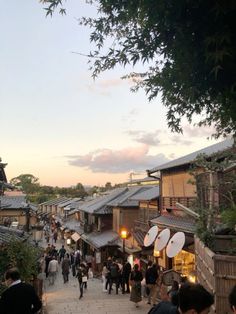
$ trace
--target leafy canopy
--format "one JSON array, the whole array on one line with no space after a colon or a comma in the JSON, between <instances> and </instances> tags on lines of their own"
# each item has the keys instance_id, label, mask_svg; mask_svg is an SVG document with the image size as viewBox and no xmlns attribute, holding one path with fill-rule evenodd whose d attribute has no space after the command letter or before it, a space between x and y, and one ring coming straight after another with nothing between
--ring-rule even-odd
<instances>
[{"instance_id":1,"label":"leafy canopy","mask_svg":"<svg viewBox=\"0 0 236 314\"><path fill-rule=\"evenodd\" d=\"M9 243L0 246L0 282L3 282L4 272L10 267L17 267L21 275L21 279L27 282L31 280L33 275L37 275L38 271L38 259L41 253L42 253L39 248L34 247L27 242L23 242L18 240L13 237ZM0 285L0 295L4 287Z\"/></svg>"},{"instance_id":2,"label":"leafy canopy","mask_svg":"<svg viewBox=\"0 0 236 314\"><path fill-rule=\"evenodd\" d=\"M98 0L89 2L98 7L98 15L94 18L81 18L81 24L89 26L92 30L90 39L97 47L89 55L94 78L103 71L112 69L118 64L123 66L140 64L141 62L146 65L145 71L141 73L134 72L126 76L137 80L133 90L143 88L146 92L149 100L154 99L160 92L164 104L167 108L167 122L172 131L182 132L181 122L184 117L191 123L196 114L200 119L198 125L214 125L216 129L216 136L231 134L236 134L236 27L235 19L236 9L236 2L232 0L225 1L219 0L214 1L196 0L175 1L157 0ZM61 13L65 15L65 10L62 6L63 1L55 0L41 0L47 7L47 15L51 15L58 6Z\"/></svg>"}]
</instances>

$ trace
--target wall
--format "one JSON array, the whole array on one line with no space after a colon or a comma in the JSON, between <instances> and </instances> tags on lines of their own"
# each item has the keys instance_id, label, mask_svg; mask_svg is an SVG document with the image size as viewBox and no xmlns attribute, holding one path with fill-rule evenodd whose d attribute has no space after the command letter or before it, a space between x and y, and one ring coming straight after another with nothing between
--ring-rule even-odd
<instances>
[{"instance_id":1,"label":"wall","mask_svg":"<svg viewBox=\"0 0 236 314\"><path fill-rule=\"evenodd\" d=\"M187 171L179 171L175 170L171 172L166 171L162 173L162 197L170 197L168 196L177 197L196 197L196 186L187 182L194 179L193 178Z\"/></svg>"}]
</instances>

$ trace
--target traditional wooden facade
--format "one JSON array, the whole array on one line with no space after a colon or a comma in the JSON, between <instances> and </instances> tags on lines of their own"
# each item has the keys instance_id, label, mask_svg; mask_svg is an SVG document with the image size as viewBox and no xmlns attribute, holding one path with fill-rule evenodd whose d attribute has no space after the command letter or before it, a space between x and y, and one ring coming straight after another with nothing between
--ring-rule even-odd
<instances>
[{"instance_id":1,"label":"traditional wooden facade","mask_svg":"<svg viewBox=\"0 0 236 314\"><path fill-rule=\"evenodd\" d=\"M5 195L0 197L1 208L0 213L0 224L2 225L9 226L13 226L21 228L25 228L28 232L32 225L33 227L37 222L36 208L34 205L30 204L27 203L25 195L15 195L13 196Z\"/></svg>"},{"instance_id":2,"label":"traditional wooden facade","mask_svg":"<svg viewBox=\"0 0 236 314\"><path fill-rule=\"evenodd\" d=\"M185 276L190 276L195 267L194 235L195 222L194 218L186 214L183 208L191 208L197 198L197 188L196 184L192 184L194 178L190 171L192 166L198 155L205 154L209 157L219 152L230 149L233 144L232 138L219 143L208 147L164 164L148 171L148 175L160 175L160 209L161 215L152 221L152 223L157 225L159 229L170 228L172 236L176 231L183 231L186 236L186 241L183 250L176 256L172 259L167 258L164 249L159 259L159 263L165 269L173 268L174 270L181 271ZM213 193L211 192L214 197L214 202L219 205L218 198L218 193ZM198 169L200 174L201 170L202 169Z\"/></svg>"}]
</instances>

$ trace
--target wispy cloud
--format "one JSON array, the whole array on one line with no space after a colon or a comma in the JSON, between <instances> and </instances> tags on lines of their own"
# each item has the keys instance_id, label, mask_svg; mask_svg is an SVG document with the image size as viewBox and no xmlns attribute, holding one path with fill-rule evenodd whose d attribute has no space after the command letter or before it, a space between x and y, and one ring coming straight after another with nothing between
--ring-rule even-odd
<instances>
[{"instance_id":1,"label":"wispy cloud","mask_svg":"<svg viewBox=\"0 0 236 314\"><path fill-rule=\"evenodd\" d=\"M203 138L211 137L211 136L215 131L214 127L208 127L210 126L204 127L198 127L196 126L194 127L190 125L185 125L183 128L183 132L184 136L195 137L195 138L200 137L205 137Z\"/></svg>"},{"instance_id":2,"label":"wispy cloud","mask_svg":"<svg viewBox=\"0 0 236 314\"><path fill-rule=\"evenodd\" d=\"M105 148L90 152L84 155L77 155L65 156L68 160L69 165L80 167L85 167L93 172L110 173L123 173L128 172L132 170L137 171L143 171L164 163L168 161L168 158L163 154L152 155L148 155L149 149L148 145L142 145L138 147L129 147L119 150L105 149Z\"/></svg>"},{"instance_id":3,"label":"wispy cloud","mask_svg":"<svg viewBox=\"0 0 236 314\"><path fill-rule=\"evenodd\" d=\"M139 130L135 130L135 131L130 130L130 131L125 132L132 137L134 141L147 145L152 146L157 146L159 143L160 145L160 140L159 135L160 137L160 131L158 130L151 132L147 132Z\"/></svg>"},{"instance_id":4,"label":"wispy cloud","mask_svg":"<svg viewBox=\"0 0 236 314\"><path fill-rule=\"evenodd\" d=\"M112 88L116 88L122 86L128 85L130 84L129 80L128 82L119 78L116 78L112 79L105 79L97 80L92 84L87 84L87 88L90 92L105 95L110 95L110 91Z\"/></svg>"},{"instance_id":5,"label":"wispy cloud","mask_svg":"<svg viewBox=\"0 0 236 314\"><path fill-rule=\"evenodd\" d=\"M193 142L190 137L190 139L185 138L187 137L185 136L181 134L182 135L175 135L171 137L171 139L172 143L184 145L191 145Z\"/></svg>"}]
</instances>

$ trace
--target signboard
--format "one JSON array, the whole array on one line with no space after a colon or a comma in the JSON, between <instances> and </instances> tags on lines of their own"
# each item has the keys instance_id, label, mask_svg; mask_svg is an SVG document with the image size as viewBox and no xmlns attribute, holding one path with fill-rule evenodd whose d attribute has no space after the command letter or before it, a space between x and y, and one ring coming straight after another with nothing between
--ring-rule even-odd
<instances>
[{"instance_id":1,"label":"signboard","mask_svg":"<svg viewBox=\"0 0 236 314\"><path fill-rule=\"evenodd\" d=\"M96 262L97 264L101 263L101 252L96 252L96 256L95 254L96 258Z\"/></svg>"},{"instance_id":2,"label":"signboard","mask_svg":"<svg viewBox=\"0 0 236 314\"><path fill-rule=\"evenodd\" d=\"M76 232L72 234L71 238L76 242L80 239L80 235Z\"/></svg>"}]
</instances>

